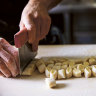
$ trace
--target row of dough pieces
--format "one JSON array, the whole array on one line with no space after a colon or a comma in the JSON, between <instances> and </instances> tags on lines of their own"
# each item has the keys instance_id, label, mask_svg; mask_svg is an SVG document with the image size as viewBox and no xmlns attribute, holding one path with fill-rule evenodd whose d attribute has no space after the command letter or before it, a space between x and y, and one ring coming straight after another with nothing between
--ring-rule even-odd
<instances>
[{"instance_id":1,"label":"row of dough pieces","mask_svg":"<svg viewBox=\"0 0 96 96\"><path fill-rule=\"evenodd\" d=\"M42 59L37 62L36 65L38 69L39 72L41 73L45 72L46 77L50 78L48 77L53 77L55 79L69 78L73 76L76 77L81 77L84 72L85 77L88 78L86 77L91 77L91 73L93 76L96 76L96 62L95 58L89 58L91 59L87 59L83 61L79 61L77 62L76 60L76 62L72 60L71 61L63 59L66 60L62 62L58 61L60 62L55 62L55 64L53 60L49 60L44 62L44 60L42 60Z\"/></svg>"},{"instance_id":2,"label":"row of dough pieces","mask_svg":"<svg viewBox=\"0 0 96 96\"><path fill-rule=\"evenodd\" d=\"M23 75L32 75L32 74L34 70L35 72L36 66L37 68L40 73L44 73L45 72L46 77L47 85L49 84L50 87L54 87L56 84L55 78L56 79L71 78L72 76L77 77L81 77L83 73L84 73L84 74L86 78L91 77L91 75L96 76L96 62L95 58L91 57L93 58L90 58L82 60L70 60L63 58L52 58L45 61L42 59L37 59L32 61L24 71L22 74ZM51 83L48 83L49 82Z\"/></svg>"}]
</instances>

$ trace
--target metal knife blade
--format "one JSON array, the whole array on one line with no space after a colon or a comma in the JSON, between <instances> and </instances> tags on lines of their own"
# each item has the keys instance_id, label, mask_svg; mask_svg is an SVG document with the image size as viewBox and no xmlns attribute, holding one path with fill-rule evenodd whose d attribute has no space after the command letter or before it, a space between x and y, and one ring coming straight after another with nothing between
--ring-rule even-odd
<instances>
[{"instance_id":1,"label":"metal knife blade","mask_svg":"<svg viewBox=\"0 0 96 96\"><path fill-rule=\"evenodd\" d=\"M32 52L32 48L30 44L28 43L24 44L20 49L19 47L19 53L20 67L20 72L21 74L24 69L30 62L31 61L33 60L37 53L38 52Z\"/></svg>"},{"instance_id":2,"label":"metal knife blade","mask_svg":"<svg viewBox=\"0 0 96 96\"><path fill-rule=\"evenodd\" d=\"M33 58L34 60L35 55L36 57L37 52L33 52L32 49L32 45L27 42L28 40L28 33L26 28L24 28L24 29L20 31L14 35L15 46L18 48L19 54L19 60L20 68L20 72L21 74L24 69L29 63Z\"/></svg>"}]
</instances>

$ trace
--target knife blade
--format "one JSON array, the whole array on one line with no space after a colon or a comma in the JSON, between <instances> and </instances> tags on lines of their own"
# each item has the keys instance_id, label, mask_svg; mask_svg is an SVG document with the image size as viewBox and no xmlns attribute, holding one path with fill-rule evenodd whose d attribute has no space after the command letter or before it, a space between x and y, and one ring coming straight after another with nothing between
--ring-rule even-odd
<instances>
[{"instance_id":1,"label":"knife blade","mask_svg":"<svg viewBox=\"0 0 96 96\"><path fill-rule=\"evenodd\" d=\"M24 29L20 31L14 35L14 39L15 43L14 41L16 47L18 48L19 56L20 72L21 74L23 71L30 62L31 61L34 59L37 54L37 51L35 52L32 51L32 45L27 42L28 40L28 33L26 28L24 28Z\"/></svg>"}]
</instances>

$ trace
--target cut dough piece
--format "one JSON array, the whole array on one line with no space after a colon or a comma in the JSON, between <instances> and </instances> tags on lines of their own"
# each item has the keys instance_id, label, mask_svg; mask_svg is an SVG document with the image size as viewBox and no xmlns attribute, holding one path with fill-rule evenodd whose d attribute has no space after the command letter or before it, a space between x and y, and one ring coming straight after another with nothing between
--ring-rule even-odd
<instances>
[{"instance_id":1,"label":"cut dough piece","mask_svg":"<svg viewBox=\"0 0 96 96\"><path fill-rule=\"evenodd\" d=\"M55 69L51 69L50 74L50 78L57 79L57 70Z\"/></svg>"},{"instance_id":2,"label":"cut dough piece","mask_svg":"<svg viewBox=\"0 0 96 96\"><path fill-rule=\"evenodd\" d=\"M62 64L61 69L67 69L68 65L63 65Z\"/></svg>"},{"instance_id":3,"label":"cut dough piece","mask_svg":"<svg viewBox=\"0 0 96 96\"><path fill-rule=\"evenodd\" d=\"M92 68L92 74L95 78L96 76L96 65L93 65Z\"/></svg>"},{"instance_id":4,"label":"cut dough piece","mask_svg":"<svg viewBox=\"0 0 96 96\"><path fill-rule=\"evenodd\" d=\"M39 72L42 73L46 72L45 71L45 67L46 68L45 64L42 64L37 67Z\"/></svg>"},{"instance_id":5,"label":"cut dough piece","mask_svg":"<svg viewBox=\"0 0 96 96\"><path fill-rule=\"evenodd\" d=\"M92 65L96 64L96 62L95 58L90 58L89 60L89 64Z\"/></svg>"},{"instance_id":6,"label":"cut dough piece","mask_svg":"<svg viewBox=\"0 0 96 96\"><path fill-rule=\"evenodd\" d=\"M65 58L54 58L54 62L57 63L62 63L68 60Z\"/></svg>"},{"instance_id":7,"label":"cut dough piece","mask_svg":"<svg viewBox=\"0 0 96 96\"><path fill-rule=\"evenodd\" d=\"M46 77L50 78L48 77L50 77L50 73L51 69L50 67L46 67L45 72Z\"/></svg>"},{"instance_id":8,"label":"cut dough piece","mask_svg":"<svg viewBox=\"0 0 96 96\"><path fill-rule=\"evenodd\" d=\"M25 69L21 74L22 75L32 75L32 74L35 70L36 69L36 65L31 63L33 63L33 60ZM35 61L34 62L35 64Z\"/></svg>"},{"instance_id":9,"label":"cut dough piece","mask_svg":"<svg viewBox=\"0 0 96 96\"><path fill-rule=\"evenodd\" d=\"M61 68L61 66L53 66L53 69L60 70Z\"/></svg>"},{"instance_id":10,"label":"cut dough piece","mask_svg":"<svg viewBox=\"0 0 96 96\"><path fill-rule=\"evenodd\" d=\"M73 76L78 78L81 77L81 70L74 68L73 71Z\"/></svg>"},{"instance_id":11,"label":"cut dough piece","mask_svg":"<svg viewBox=\"0 0 96 96\"><path fill-rule=\"evenodd\" d=\"M83 60L81 59L77 59L76 61L75 59L75 64L82 64L83 62Z\"/></svg>"},{"instance_id":12,"label":"cut dough piece","mask_svg":"<svg viewBox=\"0 0 96 96\"><path fill-rule=\"evenodd\" d=\"M59 70L58 71L58 79L62 79L67 77L66 76L65 69L61 69Z\"/></svg>"},{"instance_id":13,"label":"cut dough piece","mask_svg":"<svg viewBox=\"0 0 96 96\"><path fill-rule=\"evenodd\" d=\"M61 63L55 63L55 66L61 66L63 64Z\"/></svg>"},{"instance_id":14,"label":"cut dough piece","mask_svg":"<svg viewBox=\"0 0 96 96\"><path fill-rule=\"evenodd\" d=\"M75 62L74 61L70 61L69 63L69 67L74 68Z\"/></svg>"},{"instance_id":15,"label":"cut dough piece","mask_svg":"<svg viewBox=\"0 0 96 96\"><path fill-rule=\"evenodd\" d=\"M70 63L67 61L65 62L63 62L62 65L68 65Z\"/></svg>"},{"instance_id":16,"label":"cut dough piece","mask_svg":"<svg viewBox=\"0 0 96 96\"><path fill-rule=\"evenodd\" d=\"M56 87L56 83L55 79L51 78L45 78L46 85L50 88Z\"/></svg>"},{"instance_id":17,"label":"cut dough piece","mask_svg":"<svg viewBox=\"0 0 96 96\"><path fill-rule=\"evenodd\" d=\"M65 58L60 58L56 61L62 63L68 60Z\"/></svg>"},{"instance_id":18,"label":"cut dough piece","mask_svg":"<svg viewBox=\"0 0 96 96\"><path fill-rule=\"evenodd\" d=\"M84 68L90 65L89 64L88 62L83 62Z\"/></svg>"},{"instance_id":19,"label":"cut dough piece","mask_svg":"<svg viewBox=\"0 0 96 96\"><path fill-rule=\"evenodd\" d=\"M88 62L89 58L85 58L84 57L83 62Z\"/></svg>"},{"instance_id":20,"label":"cut dough piece","mask_svg":"<svg viewBox=\"0 0 96 96\"><path fill-rule=\"evenodd\" d=\"M84 70L84 74L86 78L87 78L91 77L91 69L88 67L87 66Z\"/></svg>"},{"instance_id":21,"label":"cut dough piece","mask_svg":"<svg viewBox=\"0 0 96 96\"><path fill-rule=\"evenodd\" d=\"M54 64L54 61L52 60L47 60L46 62L45 60L45 65Z\"/></svg>"},{"instance_id":22,"label":"cut dough piece","mask_svg":"<svg viewBox=\"0 0 96 96\"><path fill-rule=\"evenodd\" d=\"M66 72L66 76L67 78L71 78L72 76L72 68L71 67L67 67Z\"/></svg>"},{"instance_id":23,"label":"cut dough piece","mask_svg":"<svg viewBox=\"0 0 96 96\"><path fill-rule=\"evenodd\" d=\"M53 68L54 64L48 64L47 67Z\"/></svg>"},{"instance_id":24,"label":"cut dough piece","mask_svg":"<svg viewBox=\"0 0 96 96\"><path fill-rule=\"evenodd\" d=\"M40 65L45 63L43 59L39 59L36 63L36 67L38 67Z\"/></svg>"},{"instance_id":25,"label":"cut dough piece","mask_svg":"<svg viewBox=\"0 0 96 96\"><path fill-rule=\"evenodd\" d=\"M81 70L81 73L84 73L84 65L80 64L77 64L77 69Z\"/></svg>"}]
</instances>

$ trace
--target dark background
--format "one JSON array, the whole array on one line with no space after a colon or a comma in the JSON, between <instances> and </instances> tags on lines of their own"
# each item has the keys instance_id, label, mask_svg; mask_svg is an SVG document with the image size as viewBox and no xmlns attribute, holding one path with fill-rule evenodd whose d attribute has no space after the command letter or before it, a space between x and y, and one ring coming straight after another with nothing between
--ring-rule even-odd
<instances>
[{"instance_id":1,"label":"dark background","mask_svg":"<svg viewBox=\"0 0 96 96\"><path fill-rule=\"evenodd\" d=\"M65 36L66 30L66 24L67 23L63 22L67 20L64 20L64 12L62 15L62 12L58 14L53 14L51 13L50 15L52 19L52 22L49 34L47 35L46 39L40 41L40 44L72 44L95 44L96 42L96 12L95 8L93 11L93 9L85 11L83 9L80 11L70 12L68 13L70 17L69 19L70 25L72 27L68 27L67 25L67 29L70 29L71 34L67 34L69 35L69 38ZM14 44L14 34L19 31L19 23L22 11L26 4L27 4L28 0L1 0L0 3L0 37L2 37L9 41L12 44ZM65 39L68 39L71 38L67 43L67 40Z\"/></svg>"}]
</instances>

